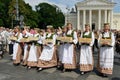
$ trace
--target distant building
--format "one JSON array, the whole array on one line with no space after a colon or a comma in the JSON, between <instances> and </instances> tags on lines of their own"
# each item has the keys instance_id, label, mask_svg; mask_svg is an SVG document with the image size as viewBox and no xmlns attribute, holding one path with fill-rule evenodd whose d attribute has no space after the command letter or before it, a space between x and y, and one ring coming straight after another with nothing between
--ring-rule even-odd
<instances>
[{"instance_id":1,"label":"distant building","mask_svg":"<svg viewBox=\"0 0 120 80\"><path fill-rule=\"evenodd\" d=\"M73 10L75 9L71 9L71 12L66 14L65 15L65 23L69 23L68 22L73 24L73 28L76 29L80 30L84 30L84 25L87 24L85 23L90 24L92 30L101 30L103 28L103 24L106 23L110 23L111 29L120 29L120 13L113 13L113 9L115 5L116 4L112 1L114 0L84 0L84 1L76 3L75 7L76 9L76 11Z\"/></svg>"}]
</instances>

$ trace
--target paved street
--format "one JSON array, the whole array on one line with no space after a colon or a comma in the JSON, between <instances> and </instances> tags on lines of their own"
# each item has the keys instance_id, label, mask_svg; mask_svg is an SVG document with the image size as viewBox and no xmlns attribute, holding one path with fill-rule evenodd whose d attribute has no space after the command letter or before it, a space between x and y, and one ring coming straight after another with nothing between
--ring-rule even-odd
<instances>
[{"instance_id":1,"label":"paved street","mask_svg":"<svg viewBox=\"0 0 120 80\"><path fill-rule=\"evenodd\" d=\"M4 59L0 60L0 80L120 80L120 55L115 55L114 70L113 75L108 77L109 78L104 78L97 75L97 72L95 68L94 71L86 74L84 75L80 75L80 74L79 70L77 70L70 72L61 73L61 71L57 70L55 69L57 68L52 68L44 70L38 73L36 70L36 68L30 69L32 70L27 70L25 67L21 66L14 66L12 65L12 61L9 59L12 57L8 56L8 54L5 54ZM95 63L96 65L97 58L97 54L94 54Z\"/></svg>"}]
</instances>

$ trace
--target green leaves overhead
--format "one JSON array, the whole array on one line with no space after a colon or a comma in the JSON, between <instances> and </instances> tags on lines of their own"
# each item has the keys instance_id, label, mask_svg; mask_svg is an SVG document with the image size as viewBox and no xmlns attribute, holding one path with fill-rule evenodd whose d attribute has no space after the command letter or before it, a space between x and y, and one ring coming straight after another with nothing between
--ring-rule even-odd
<instances>
[{"instance_id":1,"label":"green leaves overhead","mask_svg":"<svg viewBox=\"0 0 120 80\"><path fill-rule=\"evenodd\" d=\"M64 15L61 11L60 8L55 5L51 5L47 3L40 3L40 4L36 6L36 11L38 14L40 18L39 20L39 24L43 27L40 28L46 28L47 25L53 25L55 29L56 28L60 26L63 26L64 25L64 21L65 19Z\"/></svg>"},{"instance_id":2,"label":"green leaves overhead","mask_svg":"<svg viewBox=\"0 0 120 80\"><path fill-rule=\"evenodd\" d=\"M56 28L60 26L63 26L64 24L64 19L65 19L64 15L61 11L60 8L55 5L51 5L47 3L41 3L36 6L36 11L32 10L32 8L27 2L26 4L24 0L18 0L19 4L19 15L23 15L24 17L24 21L25 25L28 25L32 27L46 28L47 25L53 25L55 29ZM16 0L0 0L0 26L11 27L12 25L12 20L15 20L16 18Z\"/></svg>"},{"instance_id":3,"label":"green leaves overhead","mask_svg":"<svg viewBox=\"0 0 120 80\"><path fill-rule=\"evenodd\" d=\"M18 0L19 4L19 15L23 15L24 17L24 21L25 25L28 25L32 27L37 27L38 25L38 17L36 16L38 16L36 12L32 10L32 7L28 4L27 4L22 0ZM14 13L15 10L16 0L11 0L10 4L9 5L9 9L8 14L10 15L12 13L14 15L16 15L16 12ZM12 16L8 16L10 17ZM15 18L14 17L14 19L15 19Z\"/></svg>"}]
</instances>

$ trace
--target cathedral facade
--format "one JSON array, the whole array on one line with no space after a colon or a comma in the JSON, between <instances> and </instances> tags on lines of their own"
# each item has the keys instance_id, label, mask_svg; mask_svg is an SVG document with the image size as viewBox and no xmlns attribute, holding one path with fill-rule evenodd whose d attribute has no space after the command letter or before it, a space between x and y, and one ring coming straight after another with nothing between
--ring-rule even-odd
<instances>
[{"instance_id":1,"label":"cathedral facade","mask_svg":"<svg viewBox=\"0 0 120 80\"><path fill-rule=\"evenodd\" d=\"M71 23L73 24L73 28L79 30L84 30L84 25L86 24L90 24L91 29L94 30L101 30L103 28L103 24L105 23L109 23L111 27L111 29L115 29L120 30L120 13L115 13L114 14L113 9L116 3L112 2L114 1L106 0L84 0L84 1L76 3L75 7L76 9L76 11L75 11L72 9L70 13L65 14L65 23Z\"/></svg>"}]
</instances>

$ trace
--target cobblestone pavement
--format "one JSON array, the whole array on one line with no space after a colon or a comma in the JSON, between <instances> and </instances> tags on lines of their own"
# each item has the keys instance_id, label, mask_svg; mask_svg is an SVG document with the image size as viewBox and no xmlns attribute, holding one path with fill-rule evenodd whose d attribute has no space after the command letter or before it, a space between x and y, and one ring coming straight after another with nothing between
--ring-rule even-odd
<instances>
[{"instance_id":1,"label":"cobblestone pavement","mask_svg":"<svg viewBox=\"0 0 120 80\"><path fill-rule=\"evenodd\" d=\"M84 75L80 75L80 71L76 69L76 70L69 72L65 72L63 73L55 68L54 66L54 68L46 69L38 73L36 70L36 68L32 68L31 70L27 70L26 67L20 66L22 65L18 66L15 66L13 65L11 59L10 61L11 57L7 54L5 54L3 59L1 60L0 61L0 80L120 80L120 55L116 54L115 55L114 68L113 75L109 76L108 78L104 78L100 76L98 76L96 68L95 67L93 72L90 72ZM95 64L98 64L96 63L97 61L97 53L95 54L94 55Z\"/></svg>"}]
</instances>

